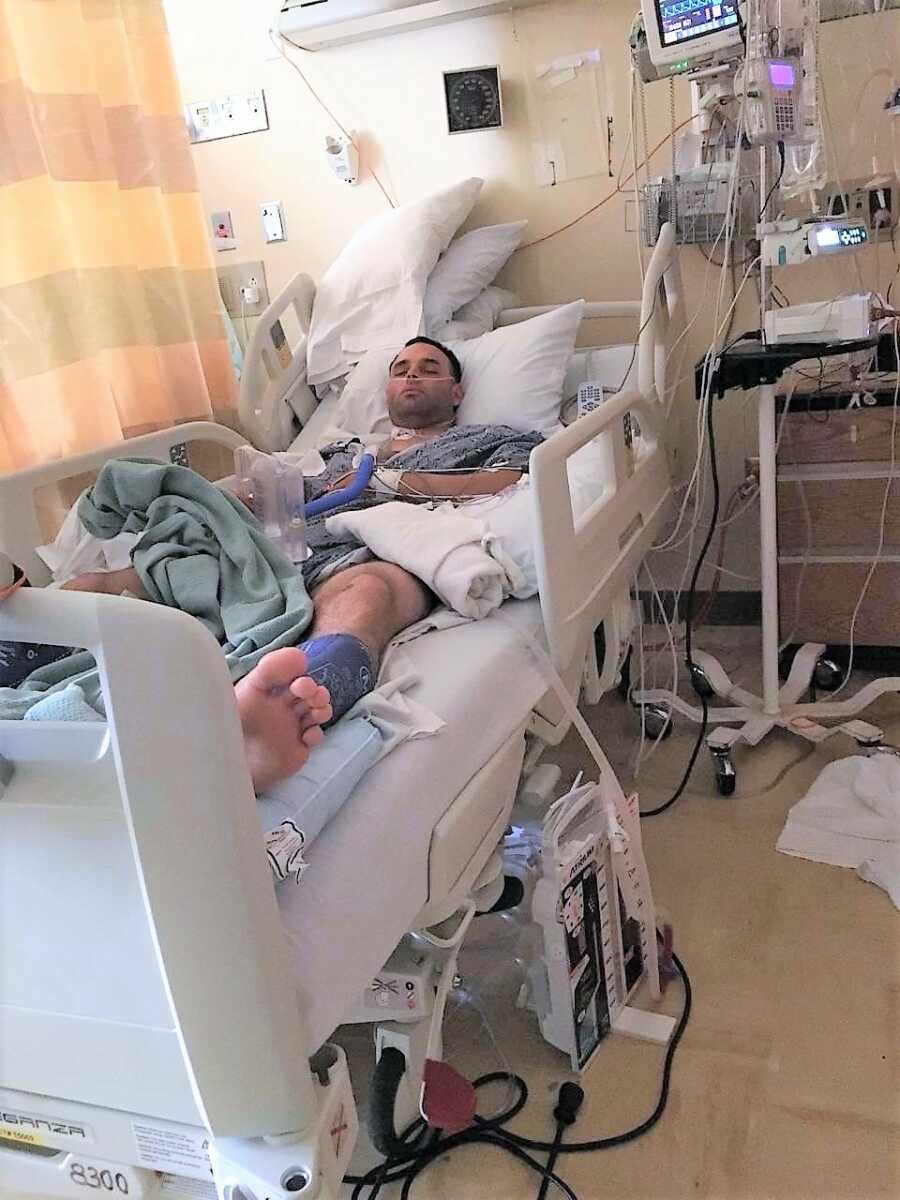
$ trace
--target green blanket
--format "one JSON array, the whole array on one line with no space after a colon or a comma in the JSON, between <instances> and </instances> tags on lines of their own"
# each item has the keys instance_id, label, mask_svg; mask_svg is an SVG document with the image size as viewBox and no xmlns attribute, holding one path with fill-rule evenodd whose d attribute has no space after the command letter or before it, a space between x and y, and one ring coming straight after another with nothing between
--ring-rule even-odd
<instances>
[{"instance_id":1,"label":"green blanket","mask_svg":"<svg viewBox=\"0 0 900 1200\"><path fill-rule=\"evenodd\" d=\"M245 676L271 650L298 644L312 619L313 608L298 568L265 536L259 522L240 501L187 468L138 458L111 461L102 469L92 489L79 502L79 516L86 529L101 540L123 532L142 533L132 552L132 561L150 599L196 616L222 645L234 682ZM83 652L36 671L17 689L0 688L0 719L18 719L45 695L77 682L90 705L102 713L99 685L92 657Z\"/></svg>"}]
</instances>

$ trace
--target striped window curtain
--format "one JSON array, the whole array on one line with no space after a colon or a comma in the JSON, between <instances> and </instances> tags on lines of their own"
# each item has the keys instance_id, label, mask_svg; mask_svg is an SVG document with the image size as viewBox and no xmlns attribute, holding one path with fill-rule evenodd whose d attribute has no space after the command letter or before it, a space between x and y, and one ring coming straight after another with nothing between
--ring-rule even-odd
<instances>
[{"instance_id":1,"label":"striped window curtain","mask_svg":"<svg viewBox=\"0 0 900 1200\"><path fill-rule=\"evenodd\" d=\"M236 392L215 272L161 0L0 0L0 473L89 450L180 422L214 417L234 424Z\"/></svg>"}]
</instances>

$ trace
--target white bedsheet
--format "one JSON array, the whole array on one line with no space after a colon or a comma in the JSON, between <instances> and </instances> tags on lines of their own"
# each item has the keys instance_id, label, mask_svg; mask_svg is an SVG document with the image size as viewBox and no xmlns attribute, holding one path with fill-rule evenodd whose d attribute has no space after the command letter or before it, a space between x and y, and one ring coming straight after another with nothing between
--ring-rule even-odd
<instances>
[{"instance_id":1,"label":"white bedsheet","mask_svg":"<svg viewBox=\"0 0 900 1200\"><path fill-rule=\"evenodd\" d=\"M395 947L398 936L408 929L428 899L428 851L434 826L480 768L510 739L548 687L524 641L493 616L484 620L430 633L403 647L402 654L387 657L384 674L389 678L412 663L422 681L408 693L448 723L436 736L405 744L373 767L310 851L310 863L300 887L279 887L278 898L297 985L307 1011L312 1046L325 1040ZM503 612L534 634L541 628L539 602L512 600L503 605Z\"/></svg>"}]
</instances>

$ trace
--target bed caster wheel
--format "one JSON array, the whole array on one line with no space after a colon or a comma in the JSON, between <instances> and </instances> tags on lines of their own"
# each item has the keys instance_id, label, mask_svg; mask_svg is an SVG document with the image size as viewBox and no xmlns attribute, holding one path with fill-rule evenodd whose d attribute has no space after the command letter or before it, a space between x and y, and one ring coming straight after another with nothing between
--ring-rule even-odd
<instances>
[{"instance_id":1,"label":"bed caster wheel","mask_svg":"<svg viewBox=\"0 0 900 1200\"><path fill-rule=\"evenodd\" d=\"M731 756L730 750L725 749L711 748L715 773L716 785L719 795L728 796L734 794L736 786L736 773Z\"/></svg>"},{"instance_id":2,"label":"bed caster wheel","mask_svg":"<svg viewBox=\"0 0 900 1200\"><path fill-rule=\"evenodd\" d=\"M407 1153L415 1148L427 1134L427 1125L416 1139L402 1139L396 1131L395 1116L400 1089L404 1086L407 1069L406 1058L400 1050L393 1046L385 1046L376 1064L371 1082L368 1100L367 1127L371 1142L380 1153L386 1157Z\"/></svg>"},{"instance_id":3,"label":"bed caster wheel","mask_svg":"<svg viewBox=\"0 0 900 1200\"><path fill-rule=\"evenodd\" d=\"M702 698L709 699L715 695L714 690L703 668L696 664L692 663L689 668L692 686L696 694Z\"/></svg>"},{"instance_id":4,"label":"bed caster wheel","mask_svg":"<svg viewBox=\"0 0 900 1200\"><path fill-rule=\"evenodd\" d=\"M832 659L823 655L817 660L813 675L813 683L815 687L824 692L835 692L842 683L844 673L840 665Z\"/></svg>"},{"instance_id":5,"label":"bed caster wheel","mask_svg":"<svg viewBox=\"0 0 900 1200\"><path fill-rule=\"evenodd\" d=\"M672 734L673 724L669 711L661 705L653 704L638 705L642 716L642 720L646 736L655 741L667 739Z\"/></svg>"}]
</instances>

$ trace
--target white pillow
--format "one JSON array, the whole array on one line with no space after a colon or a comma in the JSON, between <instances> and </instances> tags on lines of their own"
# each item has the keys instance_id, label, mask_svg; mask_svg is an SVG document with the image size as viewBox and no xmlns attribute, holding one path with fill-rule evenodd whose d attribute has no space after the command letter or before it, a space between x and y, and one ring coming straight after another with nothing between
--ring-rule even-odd
<instances>
[{"instance_id":1,"label":"white pillow","mask_svg":"<svg viewBox=\"0 0 900 1200\"><path fill-rule=\"evenodd\" d=\"M453 322L476 322L482 324L482 332L487 332L495 328L500 314L503 310L520 306L520 299L514 292L494 286L489 286L479 295L463 306L453 314Z\"/></svg>"},{"instance_id":2,"label":"white pillow","mask_svg":"<svg viewBox=\"0 0 900 1200\"><path fill-rule=\"evenodd\" d=\"M421 329L423 299L428 277L441 254L473 207L484 181L474 178L391 211L364 224L325 273L316 291L307 346L307 383L321 383L342 374L369 349L402 343Z\"/></svg>"},{"instance_id":3,"label":"white pillow","mask_svg":"<svg viewBox=\"0 0 900 1200\"><path fill-rule=\"evenodd\" d=\"M439 260L428 280L424 298L423 315L425 333L436 337L434 331L449 321L456 310L478 296L493 280L519 244L528 221L521 221L476 229L453 241Z\"/></svg>"},{"instance_id":4,"label":"white pillow","mask_svg":"<svg viewBox=\"0 0 900 1200\"><path fill-rule=\"evenodd\" d=\"M580 300L518 324L493 331L468 341L447 343L460 359L463 371L464 396L458 417L460 424L505 424L520 431L553 432L559 425L563 381L583 313L584 301ZM389 365L399 346L368 352L351 375L337 408L336 424L363 437L390 431L385 394Z\"/></svg>"},{"instance_id":5,"label":"white pillow","mask_svg":"<svg viewBox=\"0 0 900 1200\"><path fill-rule=\"evenodd\" d=\"M554 432L559 426L563 382L582 318L584 301L580 300L517 324L497 329L478 338L450 345L462 363L464 395L458 414L459 424L505 424L521 431Z\"/></svg>"},{"instance_id":6,"label":"white pillow","mask_svg":"<svg viewBox=\"0 0 900 1200\"><path fill-rule=\"evenodd\" d=\"M477 297L456 311L450 321L438 327L431 336L446 344L450 341L465 340L476 337L495 329L499 315L504 309L520 307L520 300L515 293L496 287L488 287Z\"/></svg>"}]
</instances>

